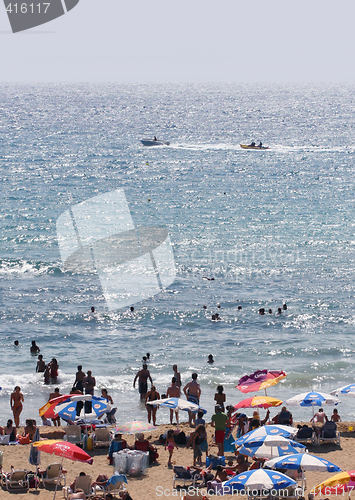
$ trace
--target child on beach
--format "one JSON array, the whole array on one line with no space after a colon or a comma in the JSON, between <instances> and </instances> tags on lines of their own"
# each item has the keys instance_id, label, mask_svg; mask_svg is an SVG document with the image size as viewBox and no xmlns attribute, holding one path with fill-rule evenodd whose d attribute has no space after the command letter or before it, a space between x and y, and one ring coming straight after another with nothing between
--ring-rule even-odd
<instances>
[{"instance_id":1,"label":"child on beach","mask_svg":"<svg viewBox=\"0 0 355 500\"><path fill-rule=\"evenodd\" d=\"M168 447L169 454L168 465L168 467L172 467L172 463L171 461L174 449L175 446L177 450L178 448L174 440L174 432L173 430L169 430L167 434L165 445L165 451Z\"/></svg>"}]
</instances>

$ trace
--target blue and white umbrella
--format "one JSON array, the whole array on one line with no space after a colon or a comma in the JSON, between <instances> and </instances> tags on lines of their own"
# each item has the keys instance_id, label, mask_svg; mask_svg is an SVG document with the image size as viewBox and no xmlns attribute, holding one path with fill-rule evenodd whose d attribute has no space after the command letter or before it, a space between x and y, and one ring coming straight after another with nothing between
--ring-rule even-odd
<instances>
[{"instance_id":1,"label":"blue and white umbrella","mask_svg":"<svg viewBox=\"0 0 355 500\"><path fill-rule=\"evenodd\" d=\"M253 494L252 492L260 492L264 490L277 490L297 485L296 481L281 473L272 470L260 469L250 470L242 473L234 477L223 483L223 489L224 493L228 493L227 488L228 486L230 489L229 494L234 490L246 490L248 496Z\"/></svg>"},{"instance_id":2,"label":"blue and white umbrella","mask_svg":"<svg viewBox=\"0 0 355 500\"><path fill-rule=\"evenodd\" d=\"M293 441L281 436L266 436L264 441L252 441L244 444L238 451L240 454L258 458L270 458L304 452L306 447L303 444Z\"/></svg>"},{"instance_id":3,"label":"blue and white umbrella","mask_svg":"<svg viewBox=\"0 0 355 500\"><path fill-rule=\"evenodd\" d=\"M260 427L249 432L237 439L234 443L236 446L240 446L248 442L257 441L257 440L267 436L275 436L292 437L297 434L298 429L290 426L280 425L266 425L261 427Z\"/></svg>"},{"instance_id":4,"label":"blue and white umbrella","mask_svg":"<svg viewBox=\"0 0 355 500\"><path fill-rule=\"evenodd\" d=\"M285 401L287 405L295 406L310 407L328 405L336 405L341 401L335 396L330 394L319 392L313 391L309 391L311 392L302 393L295 396Z\"/></svg>"},{"instance_id":5,"label":"blue and white umbrella","mask_svg":"<svg viewBox=\"0 0 355 500\"><path fill-rule=\"evenodd\" d=\"M340 396L338 395L342 394L350 396L355 397L355 384L351 384L331 391L331 395L336 396Z\"/></svg>"},{"instance_id":6,"label":"blue and white umbrella","mask_svg":"<svg viewBox=\"0 0 355 500\"><path fill-rule=\"evenodd\" d=\"M266 467L274 468L289 469L309 471L332 472L338 472L342 470L339 467L326 459L305 453L300 453L302 454L297 454L279 457L268 461L265 464Z\"/></svg>"},{"instance_id":7,"label":"blue and white umbrella","mask_svg":"<svg viewBox=\"0 0 355 500\"><path fill-rule=\"evenodd\" d=\"M308 454L308 453L297 454L291 455L274 458L268 461L263 464L267 467L276 469L302 470L302 488L303 490L304 476L303 471L335 472L341 471L341 469L337 466L331 462L323 458Z\"/></svg>"},{"instance_id":8,"label":"blue and white umbrella","mask_svg":"<svg viewBox=\"0 0 355 500\"><path fill-rule=\"evenodd\" d=\"M310 391L312 392L302 393L297 395L285 401L286 404L291 406L312 407L313 409L313 417L314 415L314 407L317 406L331 405L333 406L337 405L340 401L336 396L330 394L314 391Z\"/></svg>"},{"instance_id":9,"label":"blue and white umbrella","mask_svg":"<svg viewBox=\"0 0 355 500\"><path fill-rule=\"evenodd\" d=\"M168 408L176 411L180 410L189 411L196 413L199 411L203 411L204 415L208 411L196 404L181 398L171 398L167 398L158 400L151 401L147 401L147 405L148 404L155 406L167 407Z\"/></svg>"},{"instance_id":10,"label":"blue and white umbrella","mask_svg":"<svg viewBox=\"0 0 355 500\"><path fill-rule=\"evenodd\" d=\"M107 400L99 397L88 395L83 396L79 395L71 397L69 401L65 401L60 403L54 408L54 412L64 420L73 422L75 420L77 412L77 406L78 402L87 401L89 400L92 401L92 412L97 416L95 417L100 417L108 411L109 411L109 404Z\"/></svg>"}]
</instances>

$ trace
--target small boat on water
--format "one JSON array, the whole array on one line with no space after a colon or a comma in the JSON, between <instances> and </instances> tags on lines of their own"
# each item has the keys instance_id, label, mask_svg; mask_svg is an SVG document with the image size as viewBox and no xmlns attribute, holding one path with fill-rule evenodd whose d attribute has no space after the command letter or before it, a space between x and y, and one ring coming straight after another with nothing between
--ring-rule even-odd
<instances>
[{"instance_id":1,"label":"small boat on water","mask_svg":"<svg viewBox=\"0 0 355 500\"><path fill-rule=\"evenodd\" d=\"M262 150L266 150L270 148L267 146L250 145L248 145L240 144L241 148L244 149L251 149Z\"/></svg>"},{"instance_id":2,"label":"small boat on water","mask_svg":"<svg viewBox=\"0 0 355 500\"><path fill-rule=\"evenodd\" d=\"M152 139L142 139L141 141L144 146L157 146L170 145L170 142L166 141L157 140L156 138Z\"/></svg>"}]
</instances>

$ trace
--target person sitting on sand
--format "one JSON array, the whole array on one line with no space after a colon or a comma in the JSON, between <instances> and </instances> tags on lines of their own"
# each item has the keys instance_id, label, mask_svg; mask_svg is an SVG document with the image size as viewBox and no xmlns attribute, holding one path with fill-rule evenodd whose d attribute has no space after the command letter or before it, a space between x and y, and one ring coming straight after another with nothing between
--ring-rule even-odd
<instances>
[{"instance_id":1,"label":"person sitting on sand","mask_svg":"<svg viewBox=\"0 0 355 500\"><path fill-rule=\"evenodd\" d=\"M334 408L333 413L331 417L331 421L337 423L337 422L341 422L341 419L337 409L335 409Z\"/></svg>"},{"instance_id":2,"label":"person sitting on sand","mask_svg":"<svg viewBox=\"0 0 355 500\"><path fill-rule=\"evenodd\" d=\"M315 423L323 423L323 424L328 421L328 417L326 415L323 410L323 408L319 408L318 412L314 415L310 421L311 423L312 421Z\"/></svg>"},{"instance_id":3,"label":"person sitting on sand","mask_svg":"<svg viewBox=\"0 0 355 500\"><path fill-rule=\"evenodd\" d=\"M148 440L145 439L143 433L136 433L135 438L136 436L136 440L134 444L133 449L146 452L148 451L149 453L149 462L150 464L156 461L159 456L157 452L156 448L151 445Z\"/></svg>"},{"instance_id":4,"label":"person sitting on sand","mask_svg":"<svg viewBox=\"0 0 355 500\"><path fill-rule=\"evenodd\" d=\"M0 427L0 435L10 435L10 440L11 442L15 442L16 440L16 427L13 426L13 422L10 418L7 422L6 427Z\"/></svg>"},{"instance_id":5,"label":"person sitting on sand","mask_svg":"<svg viewBox=\"0 0 355 500\"><path fill-rule=\"evenodd\" d=\"M126 440L122 440L122 434L120 433L115 433L113 440L111 441L109 450L107 459L108 458L110 465L113 465L114 461L113 460L113 453L120 451L124 449L128 448Z\"/></svg>"},{"instance_id":6,"label":"person sitting on sand","mask_svg":"<svg viewBox=\"0 0 355 500\"><path fill-rule=\"evenodd\" d=\"M34 422L31 418L26 420L26 425L24 429L24 431L22 435L17 435L17 439L20 445L21 444L30 444L30 442L32 442L36 429L36 425L35 427Z\"/></svg>"}]
</instances>

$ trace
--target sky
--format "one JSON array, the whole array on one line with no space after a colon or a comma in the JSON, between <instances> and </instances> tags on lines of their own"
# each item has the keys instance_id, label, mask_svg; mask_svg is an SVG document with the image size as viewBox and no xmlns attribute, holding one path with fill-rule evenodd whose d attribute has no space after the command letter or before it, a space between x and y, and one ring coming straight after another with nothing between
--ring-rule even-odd
<instances>
[{"instance_id":1,"label":"sky","mask_svg":"<svg viewBox=\"0 0 355 500\"><path fill-rule=\"evenodd\" d=\"M78 5L64 15L50 22L29 30L13 33L2 0L0 0L0 81L9 82L279 82L355 82L355 65L353 61L355 0L343 0L337 3L329 0L242 0L182 0L173 2L169 0L127 0L80 0Z\"/></svg>"}]
</instances>

